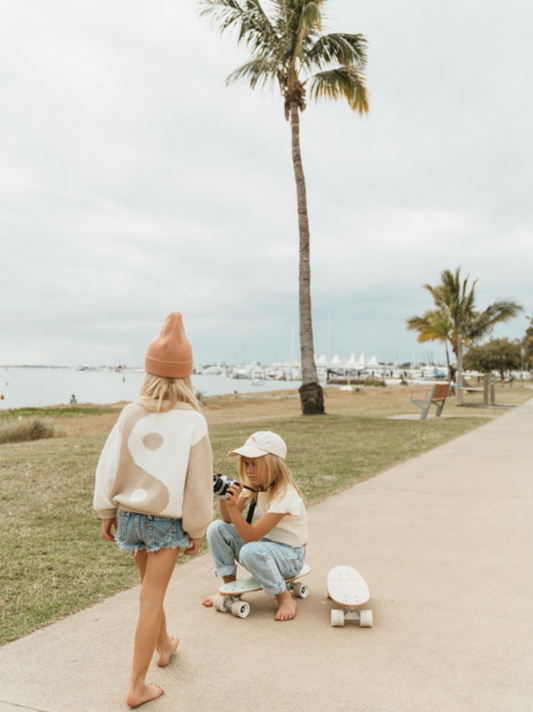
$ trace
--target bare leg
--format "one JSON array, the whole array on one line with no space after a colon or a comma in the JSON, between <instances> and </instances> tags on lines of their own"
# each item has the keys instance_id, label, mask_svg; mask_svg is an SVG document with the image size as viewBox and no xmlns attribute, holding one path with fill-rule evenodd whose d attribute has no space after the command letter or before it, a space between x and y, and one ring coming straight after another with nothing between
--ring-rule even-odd
<instances>
[{"instance_id":1,"label":"bare leg","mask_svg":"<svg viewBox=\"0 0 533 712\"><path fill-rule=\"evenodd\" d=\"M146 682L145 678L156 646L167 643L158 649L160 659L168 653L167 663L171 653L166 649L172 640L166 631L166 623L163 606L164 598L179 552L179 548L173 549L167 548L151 554L141 550L137 554L135 559L141 574L141 586L139 606L139 616L135 636L132 671L129 689L126 700L129 707L136 707L163 694L163 689L157 685Z\"/></svg>"},{"instance_id":2,"label":"bare leg","mask_svg":"<svg viewBox=\"0 0 533 712\"><path fill-rule=\"evenodd\" d=\"M218 594L218 592L206 598L202 601L202 605L206 607L212 607L215 598ZM236 580L236 575L229 575L227 576L223 576L222 579L224 583L228 583L232 582Z\"/></svg>"},{"instance_id":3,"label":"bare leg","mask_svg":"<svg viewBox=\"0 0 533 712\"><path fill-rule=\"evenodd\" d=\"M167 665L173 653L176 651L179 644L179 638L169 635L167 630L165 613L163 608L160 628L158 638L156 645L156 651L158 655L157 660L157 666L162 667ZM144 579L146 568L147 552L143 549L137 551L134 557L139 570L142 582Z\"/></svg>"},{"instance_id":4,"label":"bare leg","mask_svg":"<svg viewBox=\"0 0 533 712\"><path fill-rule=\"evenodd\" d=\"M293 619L296 615L297 609L297 604L288 590L285 590L282 594L276 595L279 606L275 619L279 621L284 621Z\"/></svg>"}]
</instances>

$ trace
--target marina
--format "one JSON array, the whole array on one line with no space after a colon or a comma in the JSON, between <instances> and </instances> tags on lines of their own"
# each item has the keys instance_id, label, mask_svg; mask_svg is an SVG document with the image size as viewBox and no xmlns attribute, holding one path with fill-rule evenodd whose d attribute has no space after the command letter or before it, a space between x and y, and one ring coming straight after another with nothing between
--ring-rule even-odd
<instances>
[{"instance_id":1,"label":"marina","mask_svg":"<svg viewBox=\"0 0 533 712\"><path fill-rule=\"evenodd\" d=\"M134 400L138 394L145 371L141 368L130 368L125 366L109 367L21 366L8 365L0 367L0 410L15 408L57 406L72 402L102 405ZM234 366L219 364L197 367L191 378L194 389L204 397L258 391L270 391L299 388L301 384L300 362L291 361L262 367L257 361L250 364ZM374 358L368 361L349 359L344 362L337 357L329 361L324 356L317 360L318 377L322 385L330 384L341 385L369 377L384 380L387 384L398 383L403 379L413 381L439 377L437 371L445 375L445 370L431 366L415 366L406 370L390 364L379 364Z\"/></svg>"},{"instance_id":2,"label":"marina","mask_svg":"<svg viewBox=\"0 0 533 712\"><path fill-rule=\"evenodd\" d=\"M34 367L0 366L0 410L29 407L42 407L68 404L74 396L76 402L103 405L134 400L138 395L144 375L143 369L112 368L80 369L73 367ZM251 378L232 379L222 374L207 375L199 373L192 375L191 380L195 391L207 396L249 392L257 388L252 382ZM298 388L301 383L289 381L279 381L268 385L260 390L273 390Z\"/></svg>"}]
</instances>

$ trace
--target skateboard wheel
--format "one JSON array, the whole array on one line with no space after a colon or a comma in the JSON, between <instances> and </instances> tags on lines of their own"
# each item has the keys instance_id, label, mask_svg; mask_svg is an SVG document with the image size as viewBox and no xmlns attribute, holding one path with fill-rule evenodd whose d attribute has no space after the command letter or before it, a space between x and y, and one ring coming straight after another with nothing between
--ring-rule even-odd
<instances>
[{"instance_id":1,"label":"skateboard wheel","mask_svg":"<svg viewBox=\"0 0 533 712\"><path fill-rule=\"evenodd\" d=\"M294 586L294 595L300 598L305 598L309 595L310 591L309 585L301 582L297 582Z\"/></svg>"},{"instance_id":2,"label":"skateboard wheel","mask_svg":"<svg viewBox=\"0 0 533 712\"><path fill-rule=\"evenodd\" d=\"M250 611L250 605L245 601L235 601L232 605L231 610L232 614L237 617L241 618L245 618L249 615Z\"/></svg>"},{"instance_id":3,"label":"skateboard wheel","mask_svg":"<svg viewBox=\"0 0 533 712\"><path fill-rule=\"evenodd\" d=\"M373 623L373 618L372 611L368 609L364 609L366 610L361 610L360 615L360 627L372 627Z\"/></svg>"},{"instance_id":4,"label":"skateboard wheel","mask_svg":"<svg viewBox=\"0 0 533 712\"><path fill-rule=\"evenodd\" d=\"M213 607L217 610L221 612L227 612L228 609L227 609L225 605L226 601L226 597L222 595L218 594L219 595L216 595L213 601Z\"/></svg>"},{"instance_id":5,"label":"skateboard wheel","mask_svg":"<svg viewBox=\"0 0 533 712\"><path fill-rule=\"evenodd\" d=\"M344 610L334 609L331 612L331 627L344 627Z\"/></svg>"}]
</instances>

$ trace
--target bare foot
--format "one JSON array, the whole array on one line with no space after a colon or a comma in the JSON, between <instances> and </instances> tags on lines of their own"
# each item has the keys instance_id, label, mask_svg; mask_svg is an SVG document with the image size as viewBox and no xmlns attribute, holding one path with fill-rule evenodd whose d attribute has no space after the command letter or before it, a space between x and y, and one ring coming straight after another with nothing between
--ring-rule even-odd
<instances>
[{"instance_id":1,"label":"bare foot","mask_svg":"<svg viewBox=\"0 0 533 712\"><path fill-rule=\"evenodd\" d=\"M202 605L206 607L212 607L214 604L214 600L217 594L213 594L212 596L207 597L202 601Z\"/></svg>"},{"instance_id":2,"label":"bare foot","mask_svg":"<svg viewBox=\"0 0 533 712\"><path fill-rule=\"evenodd\" d=\"M206 607L213 607L214 603L214 600L218 594L218 592L208 597L202 601L202 605ZM222 577L222 581L226 584L237 580L235 575L227 575Z\"/></svg>"},{"instance_id":3,"label":"bare foot","mask_svg":"<svg viewBox=\"0 0 533 712\"><path fill-rule=\"evenodd\" d=\"M286 590L283 594L276 595L279 605L275 620L280 621L284 621L294 619L297 611L297 604L290 592Z\"/></svg>"},{"instance_id":4,"label":"bare foot","mask_svg":"<svg viewBox=\"0 0 533 712\"><path fill-rule=\"evenodd\" d=\"M165 667L168 663L173 653L177 650L179 643L179 638L175 637L169 636L168 640L168 644L162 649L157 651L158 655L156 663L160 667Z\"/></svg>"},{"instance_id":5,"label":"bare foot","mask_svg":"<svg viewBox=\"0 0 533 712\"><path fill-rule=\"evenodd\" d=\"M155 699L164 694L164 690L158 685L151 683L145 683L138 688L130 687L126 700L129 707L133 708Z\"/></svg>"}]
</instances>

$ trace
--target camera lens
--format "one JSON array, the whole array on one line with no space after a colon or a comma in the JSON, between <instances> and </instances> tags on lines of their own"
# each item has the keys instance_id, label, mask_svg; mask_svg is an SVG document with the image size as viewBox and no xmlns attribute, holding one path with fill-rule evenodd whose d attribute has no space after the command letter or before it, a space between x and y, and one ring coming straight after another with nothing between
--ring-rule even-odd
<instances>
[{"instance_id":1,"label":"camera lens","mask_svg":"<svg viewBox=\"0 0 533 712\"><path fill-rule=\"evenodd\" d=\"M219 474L213 475L213 494L219 496L224 494L227 488L227 478Z\"/></svg>"}]
</instances>

